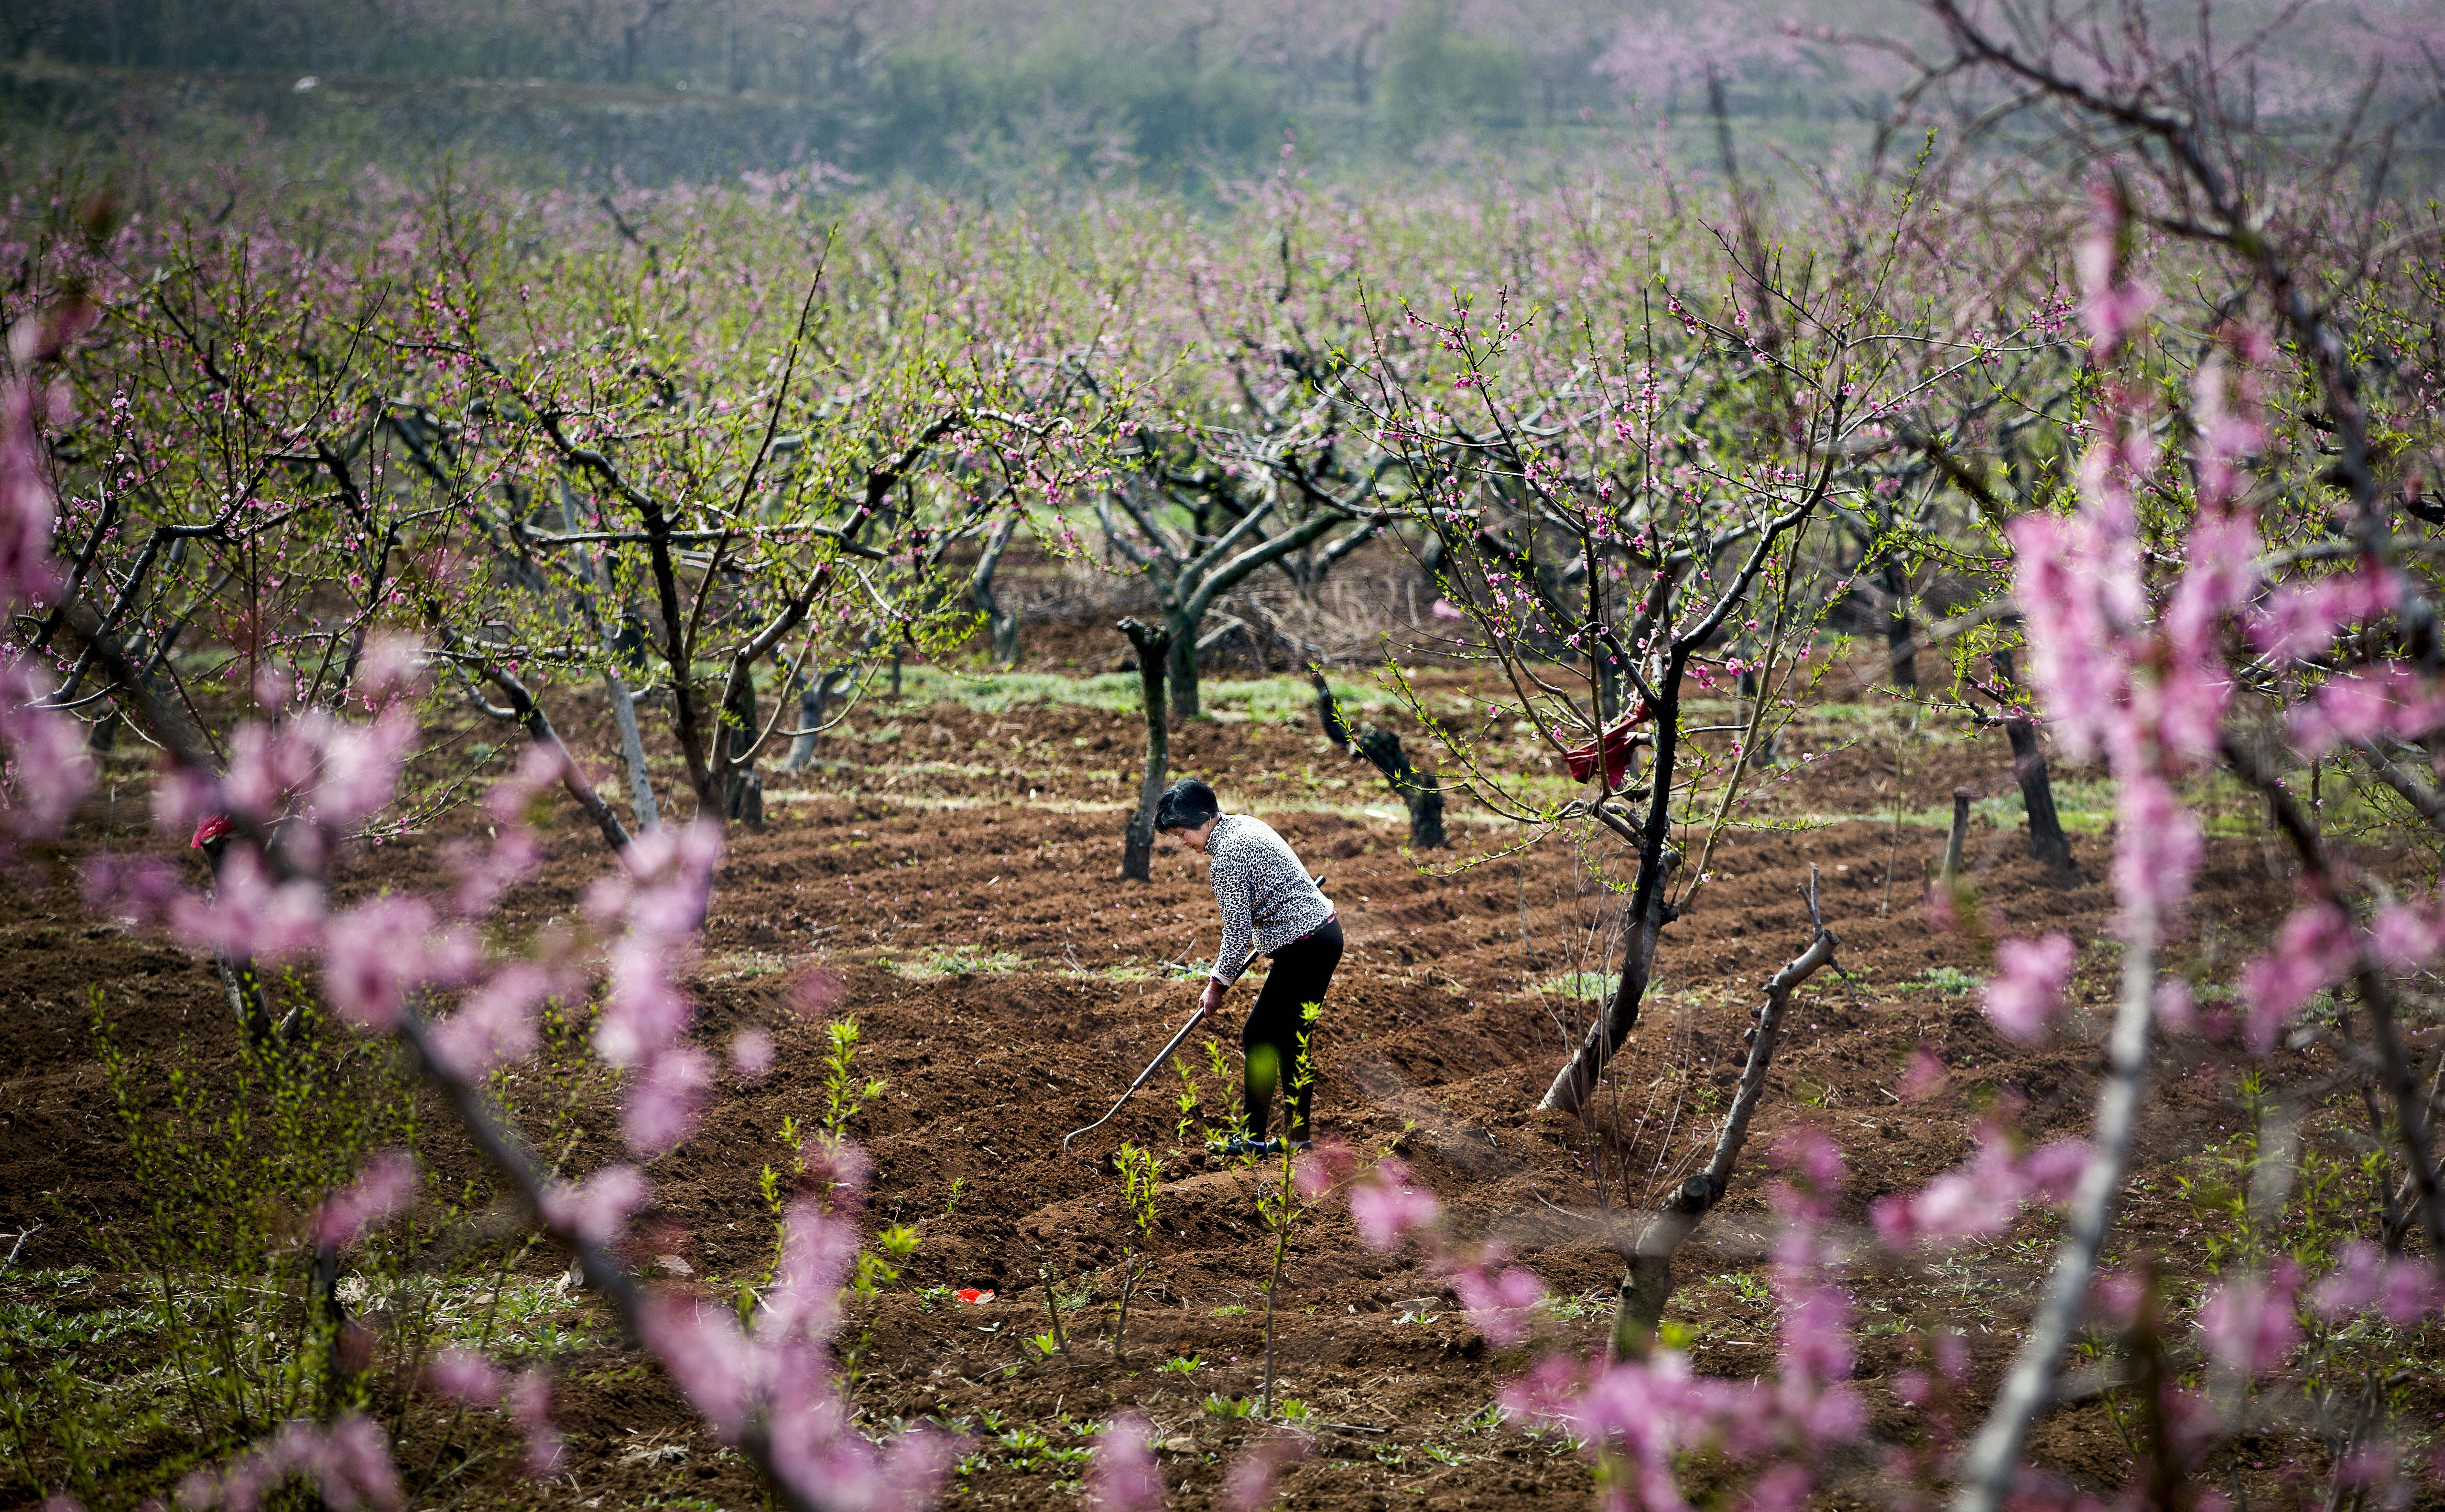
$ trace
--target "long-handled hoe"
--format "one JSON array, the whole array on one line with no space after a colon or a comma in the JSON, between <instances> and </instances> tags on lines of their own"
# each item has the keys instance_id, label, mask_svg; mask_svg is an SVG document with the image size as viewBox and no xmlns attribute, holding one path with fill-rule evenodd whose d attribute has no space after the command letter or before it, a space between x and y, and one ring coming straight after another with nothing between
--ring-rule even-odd
<instances>
[{"instance_id":1,"label":"long-handled hoe","mask_svg":"<svg viewBox=\"0 0 2445 1512\"><path fill-rule=\"evenodd\" d=\"M1206 1010L1202 1004L1190 1018L1135 1079L1104 1117L1066 1136L1061 1145L1065 1156L1073 1139L1103 1126L1118 1113L1128 1101L1168 1059L1205 1016Z\"/></svg>"}]
</instances>

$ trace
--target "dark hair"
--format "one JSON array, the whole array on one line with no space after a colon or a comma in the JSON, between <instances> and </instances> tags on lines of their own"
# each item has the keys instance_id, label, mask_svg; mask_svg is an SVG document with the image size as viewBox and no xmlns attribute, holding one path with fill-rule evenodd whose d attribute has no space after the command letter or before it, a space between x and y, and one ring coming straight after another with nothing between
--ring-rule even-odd
<instances>
[{"instance_id":1,"label":"dark hair","mask_svg":"<svg viewBox=\"0 0 2445 1512\"><path fill-rule=\"evenodd\" d=\"M1219 806L1213 791L1201 779L1185 777L1174 783L1163 793L1156 808L1155 824L1159 831L1195 830L1219 815Z\"/></svg>"}]
</instances>

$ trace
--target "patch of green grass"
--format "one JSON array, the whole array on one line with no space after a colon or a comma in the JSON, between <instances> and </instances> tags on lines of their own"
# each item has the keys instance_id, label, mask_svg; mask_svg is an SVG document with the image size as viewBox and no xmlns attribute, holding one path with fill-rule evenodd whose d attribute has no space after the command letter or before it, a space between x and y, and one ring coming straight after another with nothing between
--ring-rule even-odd
<instances>
[{"instance_id":1,"label":"patch of green grass","mask_svg":"<svg viewBox=\"0 0 2445 1512\"><path fill-rule=\"evenodd\" d=\"M1979 975L1947 964L1927 968L1912 980L1895 984L1898 991L1932 990L1944 996L1959 996L1980 989L1985 985L1985 979Z\"/></svg>"},{"instance_id":2,"label":"patch of green grass","mask_svg":"<svg viewBox=\"0 0 2445 1512\"><path fill-rule=\"evenodd\" d=\"M1230 1304L1212 1309L1210 1316L1220 1317L1245 1316L1249 1310L1245 1305Z\"/></svg>"},{"instance_id":3,"label":"patch of green grass","mask_svg":"<svg viewBox=\"0 0 2445 1512\"><path fill-rule=\"evenodd\" d=\"M992 672L966 674L930 666L904 667L902 703L954 703L983 713L1000 713L1026 704L1066 704L1113 712L1137 712L1142 696L1140 676L1134 672L1077 676L1040 672ZM1225 722L1247 719L1297 723L1314 719L1314 690L1304 680L1284 677L1260 680L1206 680L1200 682L1200 703L1204 712ZM1382 690L1371 685L1336 680L1329 685L1346 712L1353 715L1389 711L1392 702Z\"/></svg>"},{"instance_id":4,"label":"patch of green grass","mask_svg":"<svg viewBox=\"0 0 2445 1512\"><path fill-rule=\"evenodd\" d=\"M1611 992L1614 980L1608 972L1578 971L1549 978L1540 984L1541 990L1574 1002L1592 1003L1605 999Z\"/></svg>"},{"instance_id":5,"label":"patch of green grass","mask_svg":"<svg viewBox=\"0 0 2445 1512\"><path fill-rule=\"evenodd\" d=\"M971 945L962 944L933 952L920 961L887 961L885 964L900 976L923 980L965 974L1004 974L1021 969L1027 964L1025 958L1010 952L987 952Z\"/></svg>"},{"instance_id":6,"label":"patch of green grass","mask_svg":"<svg viewBox=\"0 0 2445 1512\"><path fill-rule=\"evenodd\" d=\"M1576 1320L1608 1315L1618 1305L1615 1294L1605 1291L1595 1291L1574 1297L1557 1296L1548 1297L1542 1305L1549 1316L1565 1320Z\"/></svg>"}]
</instances>

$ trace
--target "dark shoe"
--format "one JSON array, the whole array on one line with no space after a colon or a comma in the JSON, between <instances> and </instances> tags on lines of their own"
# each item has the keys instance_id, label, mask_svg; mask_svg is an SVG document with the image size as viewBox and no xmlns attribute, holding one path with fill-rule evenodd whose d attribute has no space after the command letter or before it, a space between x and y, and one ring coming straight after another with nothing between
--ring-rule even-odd
<instances>
[{"instance_id":1,"label":"dark shoe","mask_svg":"<svg viewBox=\"0 0 2445 1512\"><path fill-rule=\"evenodd\" d=\"M1281 1148L1278 1142L1270 1139L1252 1139L1244 1134L1234 1131L1227 1138L1209 1142L1208 1152L1227 1158L1263 1158L1278 1153Z\"/></svg>"}]
</instances>

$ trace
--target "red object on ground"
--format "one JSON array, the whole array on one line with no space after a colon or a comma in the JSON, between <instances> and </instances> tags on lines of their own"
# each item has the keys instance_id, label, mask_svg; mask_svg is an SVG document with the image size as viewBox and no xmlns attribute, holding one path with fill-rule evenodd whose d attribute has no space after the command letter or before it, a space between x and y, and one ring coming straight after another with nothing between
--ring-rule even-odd
<instances>
[{"instance_id":1,"label":"red object on ground","mask_svg":"<svg viewBox=\"0 0 2445 1512\"><path fill-rule=\"evenodd\" d=\"M994 1291L972 1288L963 1288L956 1292L956 1296L960 1301L973 1304L990 1302L996 1295Z\"/></svg>"},{"instance_id":2,"label":"red object on ground","mask_svg":"<svg viewBox=\"0 0 2445 1512\"><path fill-rule=\"evenodd\" d=\"M1628 764L1633 727L1650 719L1650 709L1643 699L1633 709L1605 732L1602 742L1607 782L1609 786L1618 782ZM1565 763L1575 780L1586 781L1596 770L1597 742L1593 739L1565 751Z\"/></svg>"},{"instance_id":3,"label":"red object on ground","mask_svg":"<svg viewBox=\"0 0 2445 1512\"><path fill-rule=\"evenodd\" d=\"M191 840L191 849L199 849L214 840L221 838L231 832L234 827L231 817L225 813L216 813L206 816L199 821Z\"/></svg>"}]
</instances>

